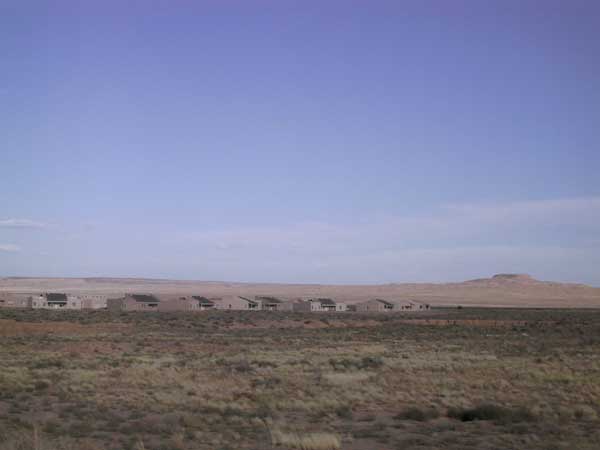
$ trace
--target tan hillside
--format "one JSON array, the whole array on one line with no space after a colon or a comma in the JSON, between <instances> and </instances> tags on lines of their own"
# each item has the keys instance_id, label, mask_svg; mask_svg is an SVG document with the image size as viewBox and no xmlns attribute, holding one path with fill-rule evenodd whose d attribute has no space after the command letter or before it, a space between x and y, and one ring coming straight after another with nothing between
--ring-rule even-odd
<instances>
[{"instance_id":1,"label":"tan hillside","mask_svg":"<svg viewBox=\"0 0 600 450\"><path fill-rule=\"evenodd\" d=\"M26 293L31 292L62 291L76 293L105 293L119 295L125 292L148 292L160 294L198 294L212 296L237 294L254 295L269 295L287 297L320 296L333 297L350 302L356 302L371 297L380 297L392 300L406 298L427 302L433 305L495 306L518 307L600 307L600 289L580 284L539 281L528 275L518 274L499 274L490 278L478 279L457 283L414 283L371 285L284 284L219 282L126 278L20 278L16 277L0 278L0 292L15 292Z\"/></svg>"}]
</instances>

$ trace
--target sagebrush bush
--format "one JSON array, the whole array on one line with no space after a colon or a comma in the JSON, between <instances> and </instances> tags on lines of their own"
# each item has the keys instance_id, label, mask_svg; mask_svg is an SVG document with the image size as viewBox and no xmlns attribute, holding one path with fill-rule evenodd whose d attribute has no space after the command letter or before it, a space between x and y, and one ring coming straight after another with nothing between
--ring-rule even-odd
<instances>
[{"instance_id":1,"label":"sagebrush bush","mask_svg":"<svg viewBox=\"0 0 600 450\"><path fill-rule=\"evenodd\" d=\"M337 371L354 370L377 369L381 368L384 364L383 359L378 356L366 356L360 359L342 358L337 359L333 358L329 358L329 364Z\"/></svg>"},{"instance_id":2,"label":"sagebrush bush","mask_svg":"<svg viewBox=\"0 0 600 450\"><path fill-rule=\"evenodd\" d=\"M493 404L485 403L472 408L449 408L447 416L465 422L479 420L485 420L505 422L516 422L531 421L536 418L528 408L522 407L511 409Z\"/></svg>"},{"instance_id":3,"label":"sagebrush bush","mask_svg":"<svg viewBox=\"0 0 600 450\"><path fill-rule=\"evenodd\" d=\"M424 422L425 421L439 417L439 412L434 408L427 408L409 407L396 415L395 418L401 420L411 420Z\"/></svg>"}]
</instances>

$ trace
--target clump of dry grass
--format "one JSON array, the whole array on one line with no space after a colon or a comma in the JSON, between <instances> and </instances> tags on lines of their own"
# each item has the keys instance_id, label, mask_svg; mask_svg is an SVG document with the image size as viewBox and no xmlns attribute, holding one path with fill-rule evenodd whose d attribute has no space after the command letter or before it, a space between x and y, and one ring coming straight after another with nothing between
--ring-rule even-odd
<instances>
[{"instance_id":1,"label":"clump of dry grass","mask_svg":"<svg viewBox=\"0 0 600 450\"><path fill-rule=\"evenodd\" d=\"M414 421L423 422L439 417L439 412L434 408L422 408L413 406L405 409L395 416L396 419L401 420L410 420Z\"/></svg>"},{"instance_id":2,"label":"clump of dry grass","mask_svg":"<svg viewBox=\"0 0 600 450\"><path fill-rule=\"evenodd\" d=\"M365 382L374 376L374 372L333 372L331 373L325 373L323 376L324 379L331 384L336 385L353 385L357 383Z\"/></svg>"},{"instance_id":3,"label":"clump of dry grass","mask_svg":"<svg viewBox=\"0 0 600 450\"><path fill-rule=\"evenodd\" d=\"M300 434L296 433L288 433L277 429L275 430L271 430L271 438L273 446L278 446L289 449L308 450L337 450L341 448L341 442L338 436L334 434L321 432Z\"/></svg>"},{"instance_id":4,"label":"clump of dry grass","mask_svg":"<svg viewBox=\"0 0 600 450\"><path fill-rule=\"evenodd\" d=\"M102 450L98 446L89 442L76 441L72 439L65 438L57 440L50 441L40 432L38 427L34 426L31 430L0 430L0 450Z\"/></svg>"}]
</instances>

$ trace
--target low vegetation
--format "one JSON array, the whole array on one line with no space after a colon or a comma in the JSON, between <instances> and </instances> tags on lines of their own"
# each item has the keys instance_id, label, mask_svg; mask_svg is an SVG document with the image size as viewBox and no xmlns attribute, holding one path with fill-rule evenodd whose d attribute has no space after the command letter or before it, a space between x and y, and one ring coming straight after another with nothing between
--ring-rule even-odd
<instances>
[{"instance_id":1,"label":"low vegetation","mask_svg":"<svg viewBox=\"0 0 600 450\"><path fill-rule=\"evenodd\" d=\"M271 432L272 443L274 446L292 449L307 450L337 450L341 448L341 443L339 437L330 433L309 433L305 434L289 433L283 432L279 430L275 430Z\"/></svg>"},{"instance_id":2,"label":"low vegetation","mask_svg":"<svg viewBox=\"0 0 600 450\"><path fill-rule=\"evenodd\" d=\"M535 419L534 414L526 407L522 406L515 409L511 409L493 404L482 404L472 408L460 408L454 407L449 409L447 416L465 422L477 420L491 420L501 422L516 422L531 421Z\"/></svg>"},{"instance_id":3,"label":"low vegetation","mask_svg":"<svg viewBox=\"0 0 600 450\"><path fill-rule=\"evenodd\" d=\"M364 450L498 448L559 449L600 449L600 311L502 310L461 308L434 310L424 313L378 315L247 312L216 312L177 314L0 310L0 450L237 450L241 449Z\"/></svg>"}]
</instances>

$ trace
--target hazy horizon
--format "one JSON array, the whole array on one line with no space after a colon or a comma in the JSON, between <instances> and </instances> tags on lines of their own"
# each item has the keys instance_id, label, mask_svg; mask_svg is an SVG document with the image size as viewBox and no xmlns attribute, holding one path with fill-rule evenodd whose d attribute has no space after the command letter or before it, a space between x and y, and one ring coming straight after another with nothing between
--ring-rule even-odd
<instances>
[{"instance_id":1,"label":"hazy horizon","mask_svg":"<svg viewBox=\"0 0 600 450\"><path fill-rule=\"evenodd\" d=\"M504 273L527 273L538 279L600 285L600 3L591 1L421 2L249 2L149 3L9 2L0 4L0 49L4 57L0 96L0 276L151 278L275 283L370 284L414 282L457 282Z\"/></svg>"},{"instance_id":2,"label":"hazy horizon","mask_svg":"<svg viewBox=\"0 0 600 450\"><path fill-rule=\"evenodd\" d=\"M190 279L164 278L153 278L130 276L124 276L120 277L99 275L93 276L78 277L74 276L49 277L39 276L0 276L0 279L17 279L68 280L79 280L83 279L92 280L96 279L103 280L136 280L153 282L192 283L236 284L263 285L299 285L346 286L350 287L355 286L376 286L410 284L459 284L465 282L484 281L492 278L497 275L523 275L531 277L535 281L548 282L564 284L582 284L589 287L596 288L600 288L600 286L591 285L575 282L568 280L549 280L536 278L530 274L524 274L504 273L502 274L493 274L480 278L472 278L461 280L447 281L441 280L437 281L421 282L408 281L398 282L374 283L325 283L303 282L287 282L255 281L228 280Z\"/></svg>"}]
</instances>

